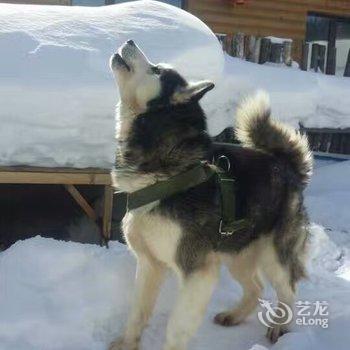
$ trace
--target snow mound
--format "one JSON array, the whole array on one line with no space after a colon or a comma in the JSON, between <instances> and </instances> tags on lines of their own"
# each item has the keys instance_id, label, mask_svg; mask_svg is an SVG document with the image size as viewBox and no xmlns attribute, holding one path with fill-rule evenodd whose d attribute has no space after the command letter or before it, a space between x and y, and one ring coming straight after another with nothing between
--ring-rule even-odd
<instances>
[{"instance_id":1,"label":"snow mound","mask_svg":"<svg viewBox=\"0 0 350 350\"><path fill-rule=\"evenodd\" d=\"M305 72L295 68L271 64L259 65L226 55L225 65L223 78L216 84L216 89L207 96L204 101L204 107L208 114L209 129L212 135L219 134L224 128L233 126L235 110L240 100L247 95L252 93L258 89L266 90L270 95L272 110L272 114L277 118L288 123L297 128L300 122L309 127L350 128L350 101L348 97L350 92L350 79L326 75L309 71Z\"/></svg>"},{"instance_id":2,"label":"snow mound","mask_svg":"<svg viewBox=\"0 0 350 350\"><path fill-rule=\"evenodd\" d=\"M172 64L189 79L207 79L218 80L222 72L224 60L221 48L215 36L203 22L181 9L155 1L137 1L112 6L95 8L83 7L13 5L0 4L0 122L0 165L25 164L42 166L111 167L114 159L114 111L117 100L117 90L108 66L109 57L123 41L133 38L154 62L164 61Z\"/></svg>"}]
</instances>

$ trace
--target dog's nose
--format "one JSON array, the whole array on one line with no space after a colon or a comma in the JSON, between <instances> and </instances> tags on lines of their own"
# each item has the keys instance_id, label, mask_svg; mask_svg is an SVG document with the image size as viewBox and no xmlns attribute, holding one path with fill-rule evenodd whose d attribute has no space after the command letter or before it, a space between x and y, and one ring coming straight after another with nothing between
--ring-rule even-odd
<instances>
[{"instance_id":1,"label":"dog's nose","mask_svg":"<svg viewBox=\"0 0 350 350\"><path fill-rule=\"evenodd\" d=\"M127 40L127 44L134 46L135 45L134 41L130 39L131 40Z\"/></svg>"}]
</instances>

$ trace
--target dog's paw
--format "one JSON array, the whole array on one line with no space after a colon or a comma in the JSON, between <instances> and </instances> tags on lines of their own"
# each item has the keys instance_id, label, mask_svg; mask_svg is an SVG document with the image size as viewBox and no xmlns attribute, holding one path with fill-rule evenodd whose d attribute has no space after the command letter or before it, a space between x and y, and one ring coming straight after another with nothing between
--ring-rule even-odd
<instances>
[{"instance_id":1,"label":"dog's paw","mask_svg":"<svg viewBox=\"0 0 350 350\"><path fill-rule=\"evenodd\" d=\"M238 317L237 317L236 313L232 312L226 312L218 313L214 318L214 323L225 327L229 327L237 325L243 321Z\"/></svg>"},{"instance_id":2,"label":"dog's paw","mask_svg":"<svg viewBox=\"0 0 350 350\"><path fill-rule=\"evenodd\" d=\"M118 338L120 339L117 339L111 343L108 349L109 350L123 350L124 343L122 338Z\"/></svg>"},{"instance_id":3,"label":"dog's paw","mask_svg":"<svg viewBox=\"0 0 350 350\"><path fill-rule=\"evenodd\" d=\"M109 350L139 350L139 347L137 343L133 342L134 343L129 343L125 342L123 338L119 338L117 339L111 343L108 349Z\"/></svg>"},{"instance_id":4,"label":"dog's paw","mask_svg":"<svg viewBox=\"0 0 350 350\"><path fill-rule=\"evenodd\" d=\"M288 328L286 326L280 325L274 325L270 327L269 327L267 331L266 336L270 342L274 344L275 343L278 341L279 337L280 337L289 332Z\"/></svg>"}]
</instances>

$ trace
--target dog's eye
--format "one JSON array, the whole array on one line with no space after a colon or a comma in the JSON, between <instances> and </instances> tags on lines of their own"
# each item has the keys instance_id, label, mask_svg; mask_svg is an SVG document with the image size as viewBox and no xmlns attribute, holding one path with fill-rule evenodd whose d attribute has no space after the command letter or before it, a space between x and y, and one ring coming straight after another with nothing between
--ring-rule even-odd
<instances>
[{"instance_id":1,"label":"dog's eye","mask_svg":"<svg viewBox=\"0 0 350 350\"><path fill-rule=\"evenodd\" d=\"M160 75L161 74L161 70L156 66L154 66L151 68L152 72L153 73L157 75Z\"/></svg>"}]
</instances>

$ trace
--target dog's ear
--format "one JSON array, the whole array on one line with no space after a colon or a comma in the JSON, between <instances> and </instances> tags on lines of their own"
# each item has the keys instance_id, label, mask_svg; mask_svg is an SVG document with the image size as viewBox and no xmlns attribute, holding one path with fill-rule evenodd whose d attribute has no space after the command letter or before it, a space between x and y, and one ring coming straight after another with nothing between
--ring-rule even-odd
<instances>
[{"instance_id":1,"label":"dog's ear","mask_svg":"<svg viewBox=\"0 0 350 350\"><path fill-rule=\"evenodd\" d=\"M175 91L172 97L172 103L176 104L185 103L191 101L198 101L209 91L213 89L215 85L212 82L208 81L201 81L197 82L193 82L184 87L182 87Z\"/></svg>"}]
</instances>

